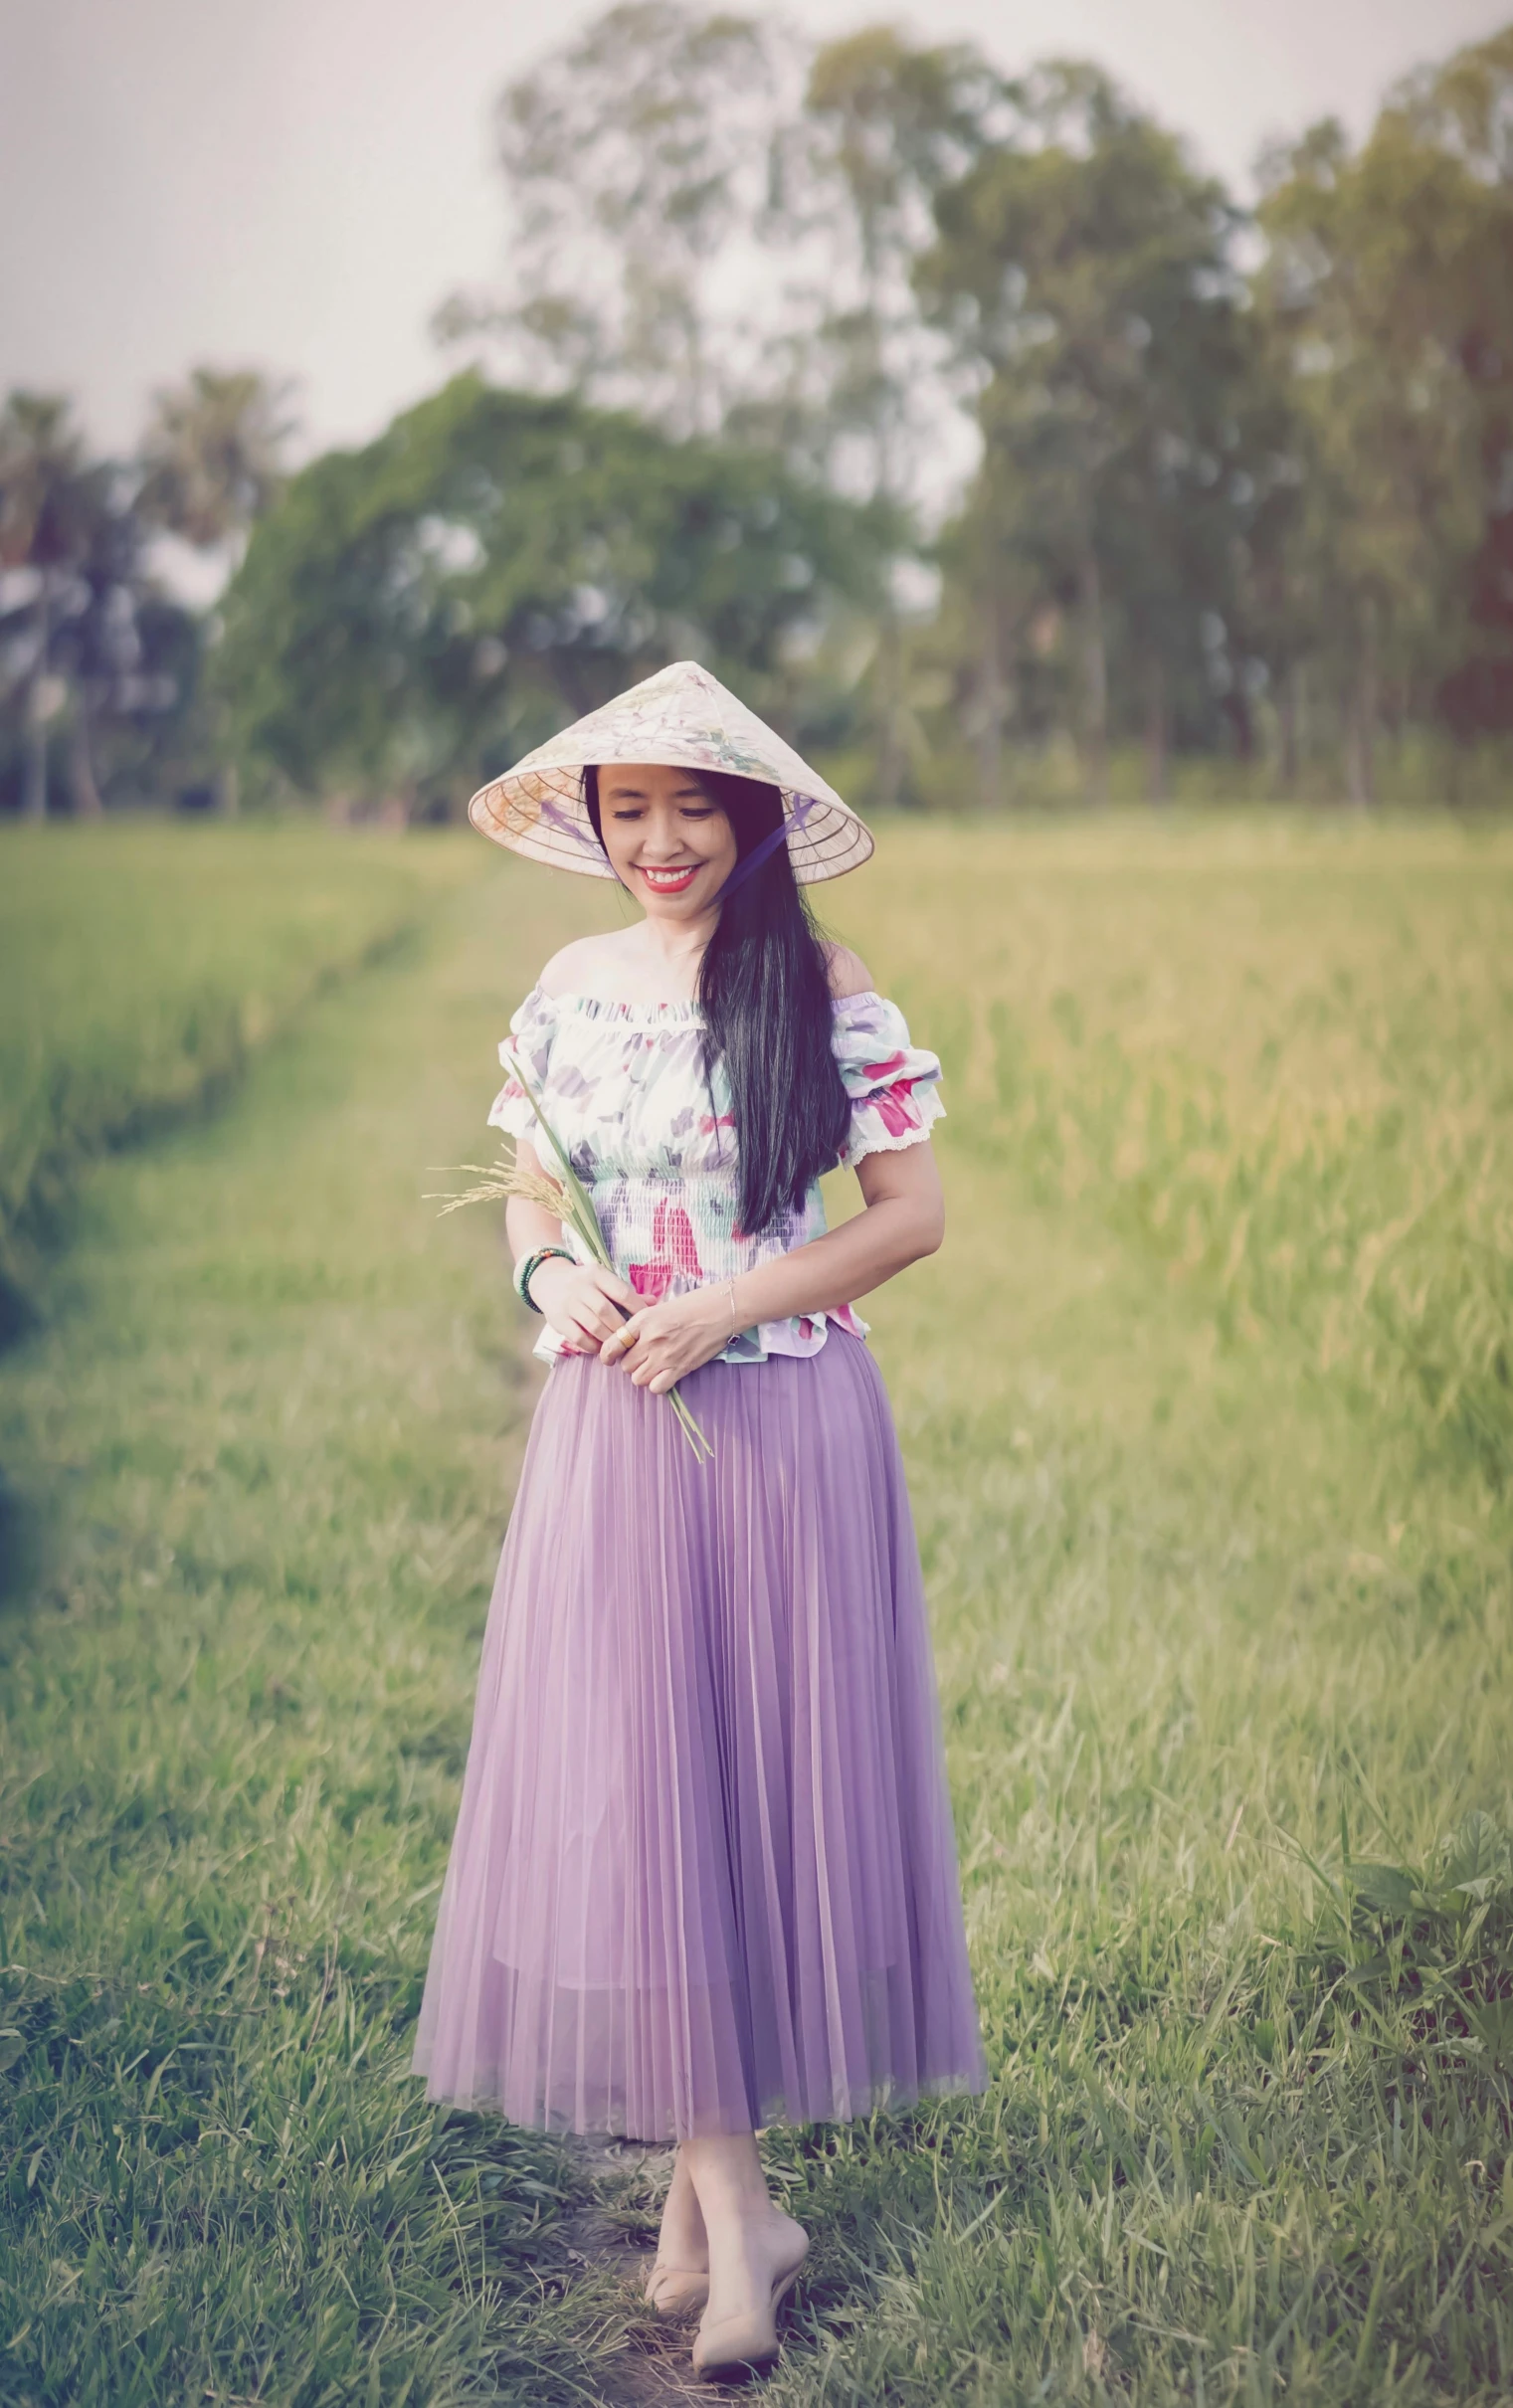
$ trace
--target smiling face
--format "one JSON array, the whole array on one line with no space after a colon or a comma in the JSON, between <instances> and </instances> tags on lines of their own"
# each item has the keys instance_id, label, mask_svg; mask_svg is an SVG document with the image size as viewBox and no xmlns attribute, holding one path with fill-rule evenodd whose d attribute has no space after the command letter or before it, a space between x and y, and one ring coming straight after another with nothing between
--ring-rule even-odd
<instances>
[{"instance_id":1,"label":"smiling face","mask_svg":"<svg viewBox=\"0 0 1513 2408\"><path fill-rule=\"evenodd\" d=\"M605 849L619 878L652 918L690 921L708 909L738 858L735 835L725 811L707 796L693 771L662 765L613 764L600 767L598 778L601 828Z\"/></svg>"}]
</instances>

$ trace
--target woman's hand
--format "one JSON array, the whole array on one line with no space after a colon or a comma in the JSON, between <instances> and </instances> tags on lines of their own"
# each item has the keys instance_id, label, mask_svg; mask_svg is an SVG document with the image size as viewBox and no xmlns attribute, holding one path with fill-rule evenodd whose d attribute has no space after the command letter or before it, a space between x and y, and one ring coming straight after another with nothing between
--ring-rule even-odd
<instances>
[{"instance_id":1,"label":"woman's hand","mask_svg":"<svg viewBox=\"0 0 1513 2408\"><path fill-rule=\"evenodd\" d=\"M679 1380L718 1356L731 1338L730 1287L721 1282L639 1310L613 1333L601 1349L602 1362L629 1370L632 1382L662 1395Z\"/></svg>"},{"instance_id":2,"label":"woman's hand","mask_svg":"<svg viewBox=\"0 0 1513 2408\"><path fill-rule=\"evenodd\" d=\"M583 1266L553 1255L539 1264L529 1282L531 1300L573 1353L599 1353L609 1336L627 1326L620 1304L633 1313L640 1302L637 1292L610 1270L597 1265Z\"/></svg>"}]
</instances>

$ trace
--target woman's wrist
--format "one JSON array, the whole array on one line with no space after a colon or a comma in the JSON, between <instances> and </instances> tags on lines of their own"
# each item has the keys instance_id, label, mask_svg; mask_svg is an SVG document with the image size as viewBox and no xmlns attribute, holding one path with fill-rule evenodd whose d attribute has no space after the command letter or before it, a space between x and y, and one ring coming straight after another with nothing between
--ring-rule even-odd
<instances>
[{"instance_id":1,"label":"woman's wrist","mask_svg":"<svg viewBox=\"0 0 1513 2408\"><path fill-rule=\"evenodd\" d=\"M687 1293L684 1301L697 1312L699 1327L727 1344L748 1324L739 1301L740 1280L721 1279L706 1283Z\"/></svg>"},{"instance_id":2,"label":"woman's wrist","mask_svg":"<svg viewBox=\"0 0 1513 2408\"><path fill-rule=\"evenodd\" d=\"M564 1255L552 1254L539 1257L531 1267L524 1284L525 1301L539 1312L542 1308L532 1294L533 1287L545 1277L545 1285L548 1290L559 1265L564 1271L572 1266Z\"/></svg>"},{"instance_id":3,"label":"woman's wrist","mask_svg":"<svg viewBox=\"0 0 1513 2408\"><path fill-rule=\"evenodd\" d=\"M572 1268L575 1259L567 1248L555 1243L550 1242L527 1251L516 1264L513 1276L514 1291L530 1309L538 1313L542 1310L531 1295L531 1285L539 1271L550 1261L560 1260Z\"/></svg>"}]
</instances>

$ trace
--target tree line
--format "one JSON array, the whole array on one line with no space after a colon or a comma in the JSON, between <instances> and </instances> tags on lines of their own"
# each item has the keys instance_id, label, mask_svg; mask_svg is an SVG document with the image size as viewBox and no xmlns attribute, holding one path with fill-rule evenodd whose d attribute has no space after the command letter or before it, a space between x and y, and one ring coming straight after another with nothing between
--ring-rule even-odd
<instances>
[{"instance_id":1,"label":"tree line","mask_svg":"<svg viewBox=\"0 0 1513 2408\"><path fill-rule=\"evenodd\" d=\"M1513 27L1404 81L1358 144L1330 120L1269 151L1248 211L1096 66L1056 60L1010 78L973 45L919 45L883 25L817 47L776 22L632 0L559 47L499 96L494 131L511 221L505 285L449 297L436 318L459 372L372 444L284 475L278 394L261 379L199 377L160 401L136 463L90 464L57 399L12 395L0 424L0 791L36 806L51 745L88 810L106 733L117 786L173 755L237 770L251 791L399 798L403 808L445 808L560 720L678 650L704 656L872 802L982 806L1139 788L1158 799L1183 775L1369 802L1417 759L1439 792L1495 790L1513 720ZM148 574L154 528L204 547L250 542L213 614L175 614Z\"/></svg>"}]
</instances>

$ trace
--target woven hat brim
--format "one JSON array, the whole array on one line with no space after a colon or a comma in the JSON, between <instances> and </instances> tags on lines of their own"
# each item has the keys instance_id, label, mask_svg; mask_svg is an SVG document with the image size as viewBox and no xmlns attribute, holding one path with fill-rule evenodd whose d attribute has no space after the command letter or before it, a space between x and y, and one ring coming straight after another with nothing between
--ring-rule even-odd
<instances>
[{"instance_id":1,"label":"woven hat brim","mask_svg":"<svg viewBox=\"0 0 1513 2408\"><path fill-rule=\"evenodd\" d=\"M473 826L489 838L529 859L582 874L613 879L616 875L594 834L586 806L582 766L523 768L508 773L477 791L470 801L468 815ZM875 842L864 823L829 790L815 796L784 786L779 789L788 815L807 805L803 824L788 834L788 850L797 882L815 883L846 873L870 858ZM662 756L668 766L708 768L708 762L692 756L677 761L670 747Z\"/></svg>"}]
</instances>

